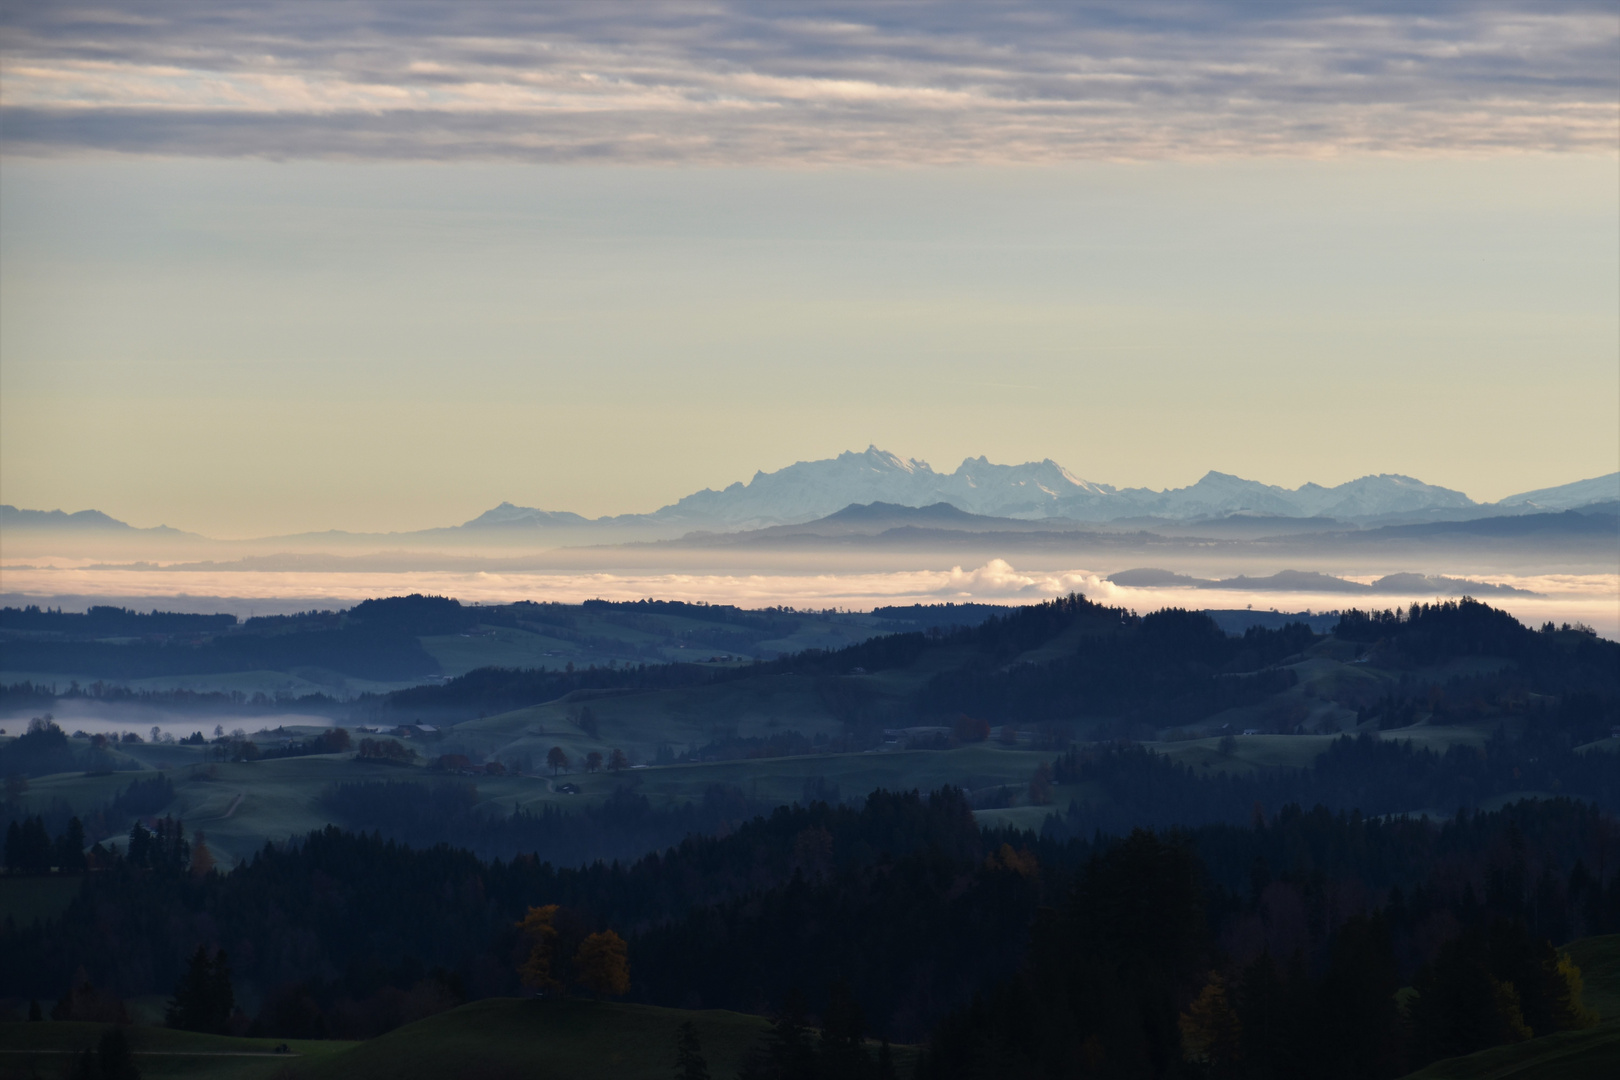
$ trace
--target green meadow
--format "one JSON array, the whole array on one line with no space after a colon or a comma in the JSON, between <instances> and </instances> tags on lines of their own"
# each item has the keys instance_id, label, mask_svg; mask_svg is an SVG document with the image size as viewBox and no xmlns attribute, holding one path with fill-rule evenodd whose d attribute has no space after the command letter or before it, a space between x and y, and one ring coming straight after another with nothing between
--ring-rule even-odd
<instances>
[{"instance_id":1,"label":"green meadow","mask_svg":"<svg viewBox=\"0 0 1620 1080\"><path fill-rule=\"evenodd\" d=\"M534 1078L538 1080L663 1080L672 1075L676 1030L683 1021L693 1022L712 1076L734 1076L744 1056L769 1026L762 1017L715 1010L690 1012L649 1006L585 1001L499 998L480 1001L413 1023L334 1055L312 1060L299 1074L315 1080L385 1080L438 1080L442 1078Z\"/></svg>"},{"instance_id":2,"label":"green meadow","mask_svg":"<svg viewBox=\"0 0 1620 1080\"><path fill-rule=\"evenodd\" d=\"M693 1023L712 1077L732 1077L770 1024L764 1017L718 1010L689 1011L632 1004L590 1001L496 998L477 1001L405 1026L365 1042L231 1038L139 1026L125 1028L137 1064L146 1080L194 1077L227 1080L458 1080L656 1080L672 1076L676 1031L683 1022ZM88 1023L0 1023L0 1080L64 1076L72 1056L97 1043L106 1026ZM896 1046L892 1050L901 1075L909 1074L917 1053L916 1047Z\"/></svg>"},{"instance_id":3,"label":"green meadow","mask_svg":"<svg viewBox=\"0 0 1620 1080\"><path fill-rule=\"evenodd\" d=\"M333 1040L296 1040L236 1038L137 1025L123 1028L143 1080L182 1080L195 1077L211 1080L255 1080L300 1075L299 1069L312 1067L329 1058L338 1057L357 1044ZM93 1022L0 1022L0 1080L52 1080L68 1075L75 1056L96 1045L108 1026Z\"/></svg>"},{"instance_id":4,"label":"green meadow","mask_svg":"<svg viewBox=\"0 0 1620 1080\"><path fill-rule=\"evenodd\" d=\"M176 787L176 801L167 809L181 818L192 835L201 830L215 859L227 865L270 843L332 824L346 825L321 807L320 797L333 783L406 779L436 783L475 784L479 802L507 812L517 806L533 809L549 804L567 809L599 803L622 786L644 795L657 807L701 800L706 789L716 783L740 788L750 799L777 804L801 800L807 780L820 779L837 786L846 798L859 798L876 788L929 790L948 783L972 789L1010 784L1022 790L1046 754L985 743L942 751L899 751L799 756L636 768L617 774L609 772L463 778L436 773L425 767L368 764L347 753L233 763L200 763L166 771ZM83 813L105 802L133 780L153 773L127 772L98 777L64 774L31 780L25 804L44 807L60 799ZM564 782L580 788L578 795L559 791ZM1049 808L1039 807L1032 823L1036 827ZM0 898L12 884L0 879ZM20 911L33 901L16 900ZM1070 793L1060 787L1064 805ZM555 742L537 739L542 748Z\"/></svg>"},{"instance_id":5,"label":"green meadow","mask_svg":"<svg viewBox=\"0 0 1620 1080\"><path fill-rule=\"evenodd\" d=\"M843 799L858 799L876 788L927 790L948 784L974 790L1008 788L981 800L1001 807L979 811L983 822L1037 828L1049 810L1028 805L1023 793L1038 764L1054 753L1036 750L1029 730L1007 745L998 738L949 750L908 750L904 734L875 750L668 764L673 755L701 753L712 743L795 734L831 748L846 729L841 717L852 699L878 715L906 716L905 701L940 670L962 662L966 652L948 646L927 651L910 666L828 679L791 671L753 671L719 682L656 690L579 690L554 700L444 727L440 735L399 740L416 754L414 766L358 762L351 753L229 763L208 761L208 748L159 743L119 744L119 757L136 770L103 775L61 774L30 779L22 805L33 810L65 805L81 815L103 806L134 779L160 769L176 784L177 800L166 810L181 817L189 832L203 831L216 858L226 862L249 856L265 844L330 824L347 825L322 809L320 796L332 785L350 780L405 779L475 783L479 801L509 812L514 806L574 808L596 804L624 785L647 797L655 808L700 800L710 785L723 785L767 805L801 799L809 781L836 786ZM1377 699L1397 675L1356 661L1355 648L1329 638L1288 662L1295 684L1255 705L1222 711L1187 728L1165 729L1145 745L1205 775L1307 767L1343 733L1364 731L1441 752L1455 745L1481 746L1509 719L1487 718L1445 725L1420 715L1412 725L1380 732L1341 701ZM551 664L564 644L576 655L582 640L607 639L682 653L680 636L711 625L676 614L655 613L630 619L579 615L568 642L509 627L480 627L478 633L423 639L449 669L498 662L516 665ZM868 634L863 615L793 618L794 646ZM426 768L442 754L507 765L506 776L451 777ZM1466 658L1406 675L1432 682L1489 669L1492 661ZM587 754L623 750L634 767L619 773L582 771ZM1073 629L1013 661L1022 664L1076 645ZM1062 809L1072 799L1099 803L1100 792L1062 786L1053 791L1053 808ZM1106 732L1105 719L1079 717L1072 731L1080 740ZM572 770L555 774L544 764L554 746L568 755ZM257 736L263 744L315 730L289 728ZM1246 730L1276 730L1279 717L1305 734L1241 734ZM1492 797L1487 807L1539 792L1523 791ZM1410 807L1413 812L1449 815L1451 807ZM1612 751L1620 740L1604 740L1587 751ZM355 729L355 737L391 738Z\"/></svg>"},{"instance_id":6,"label":"green meadow","mask_svg":"<svg viewBox=\"0 0 1620 1080\"><path fill-rule=\"evenodd\" d=\"M1620 1021L1609 1021L1595 1028L1554 1034L1520 1043L1497 1047L1462 1057L1443 1060L1410 1075L1406 1080L1610 1080L1620 1072Z\"/></svg>"}]
</instances>

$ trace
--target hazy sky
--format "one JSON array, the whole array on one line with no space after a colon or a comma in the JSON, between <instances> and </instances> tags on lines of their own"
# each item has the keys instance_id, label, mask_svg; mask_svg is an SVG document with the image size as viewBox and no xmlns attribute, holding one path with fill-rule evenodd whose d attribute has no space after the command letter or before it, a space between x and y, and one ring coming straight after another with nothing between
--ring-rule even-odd
<instances>
[{"instance_id":1,"label":"hazy sky","mask_svg":"<svg viewBox=\"0 0 1620 1080\"><path fill-rule=\"evenodd\" d=\"M692 490L872 443L948 470L968 454L1005 462L1052 457L1082 477L1120 485L1181 486L1212 468L1286 485L1400 471L1488 499L1620 468L1620 11L1612 3L1408 5L1221 5L365 4L73 6L0 4L0 500L235 536L315 528L406 529L463 520L501 500L594 514L652 509Z\"/></svg>"}]
</instances>

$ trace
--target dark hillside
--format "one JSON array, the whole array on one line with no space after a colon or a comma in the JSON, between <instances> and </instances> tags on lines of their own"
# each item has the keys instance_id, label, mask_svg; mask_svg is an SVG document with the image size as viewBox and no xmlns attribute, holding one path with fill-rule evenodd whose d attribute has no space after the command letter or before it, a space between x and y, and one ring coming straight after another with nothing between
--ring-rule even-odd
<instances>
[{"instance_id":1,"label":"dark hillside","mask_svg":"<svg viewBox=\"0 0 1620 1080\"><path fill-rule=\"evenodd\" d=\"M1031 955L1113 957L1125 965L1141 941L1152 964L1129 961L1133 975L1093 971L1080 1001L1154 999L1154 1009L1183 1009L1182 980L1264 955L1299 955L1311 986L1335 971L1336 941L1376 913L1394 977L1419 980L1443 943L1505 919L1537 941L1620 929L1620 882L1612 827L1590 807L1565 801L1527 803L1442 824L1283 808L1269 823L1212 827L1123 842L1099 836L1067 840L977 829L960 794L948 790L926 797L877 793L862 808L790 807L632 863L565 869L526 858L488 863L447 846L421 851L331 828L271 849L228 873L187 873L188 847L170 823L114 858L98 851L79 896L56 921L0 930L0 996L56 998L80 967L96 986L122 996L167 992L200 942L228 949L236 977L262 994L261 1030L280 1035L368 1035L395 1026L426 1002L515 993L522 948L513 924L530 905L560 904L571 935L612 927L630 942L632 998L654 1004L770 1011L797 986L819 1010L828 985L847 980L874 1032L912 1039L1018 969L1031 933L1042 943ZM1112 944L1098 953L1040 911L1069 912ZM1070 1007L1048 987L1040 998L1060 1011Z\"/></svg>"}]
</instances>

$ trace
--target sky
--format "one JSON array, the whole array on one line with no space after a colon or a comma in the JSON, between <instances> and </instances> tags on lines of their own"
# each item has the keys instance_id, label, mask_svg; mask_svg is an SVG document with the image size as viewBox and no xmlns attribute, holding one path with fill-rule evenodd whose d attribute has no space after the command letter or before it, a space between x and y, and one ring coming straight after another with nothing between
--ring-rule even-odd
<instances>
[{"instance_id":1,"label":"sky","mask_svg":"<svg viewBox=\"0 0 1620 1080\"><path fill-rule=\"evenodd\" d=\"M593 515L652 510L693 490L870 444L950 470L964 457L1057 461L1079 477L1120 486L1183 486L1212 468L1287 486L1396 471L1489 499L1614 471L1620 460L1620 16L1613 3L1247 4L51 4L0 2L0 501L31 508L100 509L128 521L234 537L315 529L406 530L463 521L502 500Z\"/></svg>"}]
</instances>

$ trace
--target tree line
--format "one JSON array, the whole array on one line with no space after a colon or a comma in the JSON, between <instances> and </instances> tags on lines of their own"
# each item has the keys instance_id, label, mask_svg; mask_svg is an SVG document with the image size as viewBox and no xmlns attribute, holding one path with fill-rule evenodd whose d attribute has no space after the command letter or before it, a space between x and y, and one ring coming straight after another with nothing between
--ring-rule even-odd
<instances>
[{"instance_id":1,"label":"tree line","mask_svg":"<svg viewBox=\"0 0 1620 1080\"><path fill-rule=\"evenodd\" d=\"M1105 1061L1183 1061L1205 1021L1226 1031L1217 999L1244 1000L1242 986L1264 984L1268 956L1287 999L1328 1001L1338 981L1371 979L1362 968L1337 968L1336 956L1382 965L1378 978L1414 989L1435 1011L1367 1012L1353 1039L1392 1044L1389 1069L1457 1044L1455 1002L1480 993L1479 970L1517 993L1519 1014L1503 1007L1495 1033L1542 1030L1557 1011L1557 980L1523 973L1547 971L1547 951L1573 936L1620 930L1619 852L1611 822L1589 804L1553 799L1438 822L1283 809L1245 825L1070 839L977 827L962 793L945 788L929 795L874 792L862 806L789 806L634 861L561 867L531 856L486 861L447 844L421 849L332 827L262 851L238 868L197 870L194 841L173 821L137 831L82 882L80 895L56 921L0 929L0 995L49 1000L64 993L81 967L95 988L119 998L167 991L182 979L199 946L228 951L237 983L251 981L263 1006L242 1022L268 1035L367 1035L466 998L518 993L536 941L520 925L536 907L577 937L561 954L572 962L585 938L612 930L625 944L629 999L673 1006L780 1012L797 991L811 1020L827 1016L835 986L847 986L869 1033L908 1041L935 1036L941 1059L974 1058L948 1049L959 1036L995 1056L1014 1044L1084 1055L1094 1033ZM1325 1039L1302 1019L1277 1027L1275 1047ZM1069 970L1080 982L1056 997L1047 980ZM1006 1028L1025 1013L1053 1030ZM1267 1028L1237 1006L1238 1030ZM1029 1014L1018 995L1033 995L1049 1005ZM1132 1001L1128 1024L1108 1010ZM1073 968L1088 955L1104 968ZM1332 1011L1309 1024L1341 1022Z\"/></svg>"},{"instance_id":2,"label":"tree line","mask_svg":"<svg viewBox=\"0 0 1620 1080\"><path fill-rule=\"evenodd\" d=\"M1137 825L1160 827L1247 822L1256 808L1308 802L1375 815L1429 811L1441 816L1520 791L1557 791L1588 800L1611 812L1620 811L1620 773L1612 754L1602 751L1578 752L1557 734L1531 728L1515 738L1500 734L1478 747L1460 743L1441 752L1401 738L1368 734L1338 736L1310 765L1241 772L1191 766L1132 742L1071 747L1052 762L1053 798L1061 812L1045 826L1059 836L1123 831Z\"/></svg>"}]
</instances>

